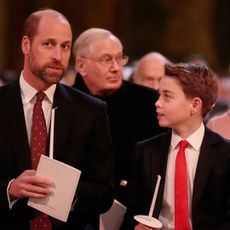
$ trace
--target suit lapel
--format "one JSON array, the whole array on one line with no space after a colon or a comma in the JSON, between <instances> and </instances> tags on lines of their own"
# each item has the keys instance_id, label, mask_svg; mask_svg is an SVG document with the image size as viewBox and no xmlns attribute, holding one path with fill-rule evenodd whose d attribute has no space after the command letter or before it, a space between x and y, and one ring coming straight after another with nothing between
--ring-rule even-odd
<instances>
[{"instance_id":1,"label":"suit lapel","mask_svg":"<svg viewBox=\"0 0 230 230\"><path fill-rule=\"evenodd\" d=\"M57 85L57 86L54 97L54 103L53 107L56 108L55 113L55 118L54 139L54 158L57 159L62 160L60 156L64 154L60 151L62 151L66 145L67 138L69 138L69 131L71 127L73 116L74 106L72 102L72 99L66 90L62 85L58 84Z\"/></svg>"},{"instance_id":2,"label":"suit lapel","mask_svg":"<svg viewBox=\"0 0 230 230\"><path fill-rule=\"evenodd\" d=\"M199 157L195 176L194 180L193 197L192 202L192 206L195 207L198 202L206 184L208 177L209 173L214 162L215 157L215 150L214 146L216 142L216 140L208 129L206 127L204 138L202 143Z\"/></svg>"},{"instance_id":3,"label":"suit lapel","mask_svg":"<svg viewBox=\"0 0 230 230\"><path fill-rule=\"evenodd\" d=\"M156 175L160 175L161 176L161 180L155 208L154 212L154 216L159 216L160 211L162 206L164 190L165 180L167 165L169 151L171 140L171 131L169 131L158 138L156 143L154 147L153 146L152 163L152 169L157 170L151 173L155 174L154 175L153 181L156 181ZM155 188L156 183L153 183L153 190L154 192Z\"/></svg>"},{"instance_id":4,"label":"suit lapel","mask_svg":"<svg viewBox=\"0 0 230 230\"><path fill-rule=\"evenodd\" d=\"M21 96L19 84L19 81L17 81L11 85L6 89L5 97L2 101L2 108L4 115L4 121L7 125L7 130L9 133L12 144L13 152L19 171L23 171L31 168L31 157L24 114ZM60 158L60 151L57 150L63 150L63 146L65 146L66 140L69 136L69 131L72 123L74 106L72 102L72 99L65 88L61 85L57 83L57 86L54 97L54 103L53 107L56 108L55 115L54 154L54 158Z\"/></svg>"},{"instance_id":5,"label":"suit lapel","mask_svg":"<svg viewBox=\"0 0 230 230\"><path fill-rule=\"evenodd\" d=\"M19 80L8 86L3 103L5 104L3 105L5 117L4 118L8 128L7 132L8 131L10 135L10 140L12 143L13 152L19 171L23 171L27 169L31 168L31 161L29 145L28 140L26 127L24 114L21 96L19 85Z\"/></svg>"}]
</instances>

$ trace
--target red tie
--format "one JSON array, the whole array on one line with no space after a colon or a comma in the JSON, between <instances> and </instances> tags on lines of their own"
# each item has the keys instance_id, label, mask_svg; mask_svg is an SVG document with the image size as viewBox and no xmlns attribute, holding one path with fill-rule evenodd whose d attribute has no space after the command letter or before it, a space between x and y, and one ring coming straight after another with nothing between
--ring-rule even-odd
<instances>
[{"instance_id":1,"label":"red tie","mask_svg":"<svg viewBox=\"0 0 230 230\"><path fill-rule=\"evenodd\" d=\"M31 145L32 165L33 169L37 170L37 166L39 162L41 154L46 154L47 134L46 122L42 108L42 102L46 95L44 92L40 91L36 94L37 98L35 105L34 103L33 111L32 124L31 141ZM49 218L46 214L39 212L38 211L38 215L32 220L31 219L30 228L32 230L51 230L52 228L51 223Z\"/></svg>"},{"instance_id":2,"label":"red tie","mask_svg":"<svg viewBox=\"0 0 230 230\"><path fill-rule=\"evenodd\" d=\"M188 201L187 182L186 162L185 153L184 149L188 146L188 142L184 140L183 140L179 143L180 147L178 153L177 152L175 171L175 230L189 230L191 229L189 221Z\"/></svg>"}]
</instances>

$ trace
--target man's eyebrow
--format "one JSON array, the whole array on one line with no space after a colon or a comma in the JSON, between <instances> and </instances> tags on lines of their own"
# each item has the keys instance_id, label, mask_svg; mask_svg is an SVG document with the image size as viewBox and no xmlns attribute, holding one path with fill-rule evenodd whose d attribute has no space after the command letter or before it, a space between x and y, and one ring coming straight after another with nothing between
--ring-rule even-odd
<instances>
[{"instance_id":1,"label":"man's eyebrow","mask_svg":"<svg viewBox=\"0 0 230 230\"><path fill-rule=\"evenodd\" d=\"M44 39L43 42L49 42L56 43L56 40L52 38L46 38L48 39Z\"/></svg>"}]
</instances>

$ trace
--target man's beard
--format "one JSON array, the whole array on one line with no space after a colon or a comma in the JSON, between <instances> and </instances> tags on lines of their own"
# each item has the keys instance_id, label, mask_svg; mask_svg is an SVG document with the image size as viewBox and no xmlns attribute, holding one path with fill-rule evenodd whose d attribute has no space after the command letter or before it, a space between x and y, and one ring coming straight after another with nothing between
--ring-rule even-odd
<instances>
[{"instance_id":1,"label":"man's beard","mask_svg":"<svg viewBox=\"0 0 230 230\"><path fill-rule=\"evenodd\" d=\"M63 76L65 69L65 68L58 60L54 59L48 63L47 63L42 66L37 65L36 61L33 54L31 53L28 60L29 64L29 67L32 73L44 82L50 85L55 84L60 81ZM49 70L49 68L56 68L59 70L56 72L52 71L52 69Z\"/></svg>"}]
</instances>

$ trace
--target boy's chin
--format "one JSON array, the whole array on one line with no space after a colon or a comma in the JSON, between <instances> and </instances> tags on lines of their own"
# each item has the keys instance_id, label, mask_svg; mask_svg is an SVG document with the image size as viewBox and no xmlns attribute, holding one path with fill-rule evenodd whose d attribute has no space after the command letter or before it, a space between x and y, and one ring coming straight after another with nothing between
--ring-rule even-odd
<instances>
[{"instance_id":1,"label":"boy's chin","mask_svg":"<svg viewBox=\"0 0 230 230\"><path fill-rule=\"evenodd\" d=\"M162 127L170 127L170 124L163 122L159 122L159 125Z\"/></svg>"}]
</instances>

